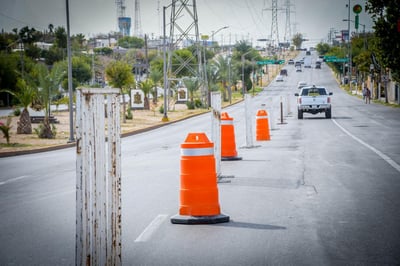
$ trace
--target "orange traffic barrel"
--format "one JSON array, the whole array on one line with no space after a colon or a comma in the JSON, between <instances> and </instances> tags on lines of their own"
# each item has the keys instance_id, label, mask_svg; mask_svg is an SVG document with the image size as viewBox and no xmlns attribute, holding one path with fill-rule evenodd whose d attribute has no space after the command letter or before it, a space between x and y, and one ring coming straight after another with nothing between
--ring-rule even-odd
<instances>
[{"instance_id":1,"label":"orange traffic barrel","mask_svg":"<svg viewBox=\"0 0 400 266\"><path fill-rule=\"evenodd\" d=\"M269 127L268 114L266 110L258 110L256 117L256 140L259 141L270 140L270 132Z\"/></svg>"},{"instance_id":2,"label":"orange traffic barrel","mask_svg":"<svg viewBox=\"0 0 400 266\"><path fill-rule=\"evenodd\" d=\"M214 144L210 142L205 133L189 133L181 147L180 176L180 204L179 213L171 218L171 222L175 224L205 224L227 222L229 221L229 216L221 214L220 209L218 192L216 167L214 153Z\"/></svg>"},{"instance_id":3,"label":"orange traffic barrel","mask_svg":"<svg viewBox=\"0 0 400 266\"><path fill-rule=\"evenodd\" d=\"M235 134L233 122L233 118L229 116L227 112L222 112L221 115L221 160L223 161L234 160L241 160L242 158L237 156L236 144L235 139Z\"/></svg>"}]
</instances>

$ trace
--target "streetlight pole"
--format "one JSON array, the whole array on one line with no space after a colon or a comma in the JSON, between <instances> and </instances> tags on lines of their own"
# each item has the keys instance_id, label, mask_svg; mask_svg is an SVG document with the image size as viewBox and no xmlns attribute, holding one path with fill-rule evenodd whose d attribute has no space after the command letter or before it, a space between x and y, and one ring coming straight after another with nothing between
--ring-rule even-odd
<instances>
[{"instance_id":1,"label":"streetlight pole","mask_svg":"<svg viewBox=\"0 0 400 266\"><path fill-rule=\"evenodd\" d=\"M68 67L68 83L69 103L69 116L70 124L69 122L70 130L69 142L75 142L74 136L73 123L73 99L72 78L72 67L71 52L70 31L69 10L69 0L66 0L66 10L67 30L67 47Z\"/></svg>"},{"instance_id":2,"label":"streetlight pole","mask_svg":"<svg viewBox=\"0 0 400 266\"><path fill-rule=\"evenodd\" d=\"M169 120L168 117L167 113L168 105L167 107L168 89L168 85L167 70L166 51L166 18L165 14L167 7L164 6L163 9L163 69L164 87L164 101L163 116L162 121L164 121L165 122Z\"/></svg>"}]
</instances>

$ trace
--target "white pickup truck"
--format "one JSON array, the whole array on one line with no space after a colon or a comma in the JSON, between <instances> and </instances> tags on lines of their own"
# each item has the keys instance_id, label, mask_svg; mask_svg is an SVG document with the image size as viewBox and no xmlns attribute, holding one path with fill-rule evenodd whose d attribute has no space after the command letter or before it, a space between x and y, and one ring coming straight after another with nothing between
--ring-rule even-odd
<instances>
[{"instance_id":1,"label":"white pickup truck","mask_svg":"<svg viewBox=\"0 0 400 266\"><path fill-rule=\"evenodd\" d=\"M324 87L318 86L312 85L314 86L309 86L303 87L299 93L294 94L298 97L297 102L298 115L298 119L303 119L303 112L314 114L324 112L326 118L331 118L332 111L331 102L331 97L332 93L327 91Z\"/></svg>"}]
</instances>

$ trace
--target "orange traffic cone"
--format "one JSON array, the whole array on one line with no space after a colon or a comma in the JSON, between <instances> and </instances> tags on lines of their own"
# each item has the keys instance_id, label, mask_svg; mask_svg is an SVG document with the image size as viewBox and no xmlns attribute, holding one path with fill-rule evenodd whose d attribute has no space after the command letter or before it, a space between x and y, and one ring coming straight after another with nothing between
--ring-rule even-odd
<instances>
[{"instance_id":1,"label":"orange traffic cone","mask_svg":"<svg viewBox=\"0 0 400 266\"><path fill-rule=\"evenodd\" d=\"M181 185L180 194L180 204L179 213L171 218L171 222L175 224L204 224L228 222L230 217L220 213L220 208L218 196L217 179L214 152L214 144L210 142L205 133L189 133L185 141L181 146L181 161L180 166L181 170L180 181Z\"/></svg>"},{"instance_id":2,"label":"orange traffic cone","mask_svg":"<svg viewBox=\"0 0 400 266\"><path fill-rule=\"evenodd\" d=\"M235 134L233 122L233 118L229 116L227 112L222 112L221 115L221 160L223 161L234 160L241 160L242 158L237 156L236 144L235 139Z\"/></svg>"},{"instance_id":3,"label":"orange traffic cone","mask_svg":"<svg viewBox=\"0 0 400 266\"><path fill-rule=\"evenodd\" d=\"M259 141L270 140L269 123L268 118L268 114L266 110L258 110L256 117L256 140Z\"/></svg>"}]
</instances>

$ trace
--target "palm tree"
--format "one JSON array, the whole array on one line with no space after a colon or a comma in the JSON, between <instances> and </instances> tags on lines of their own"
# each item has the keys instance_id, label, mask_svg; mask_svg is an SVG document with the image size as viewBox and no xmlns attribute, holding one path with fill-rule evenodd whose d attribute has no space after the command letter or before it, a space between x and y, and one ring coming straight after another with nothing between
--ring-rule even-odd
<instances>
[{"instance_id":1,"label":"palm tree","mask_svg":"<svg viewBox=\"0 0 400 266\"><path fill-rule=\"evenodd\" d=\"M49 119L50 111L50 102L52 90L55 86L53 81L55 80L49 73L47 67L42 64L37 64L35 67L36 78L36 82L40 89L38 91L37 97L42 104L44 108L45 114L43 122L43 129L40 133L39 137L44 138L51 139L55 137L55 135L50 125Z\"/></svg>"},{"instance_id":2,"label":"palm tree","mask_svg":"<svg viewBox=\"0 0 400 266\"><path fill-rule=\"evenodd\" d=\"M132 84L134 84L134 77L131 71L131 66L128 64L124 62L120 61L114 61L109 64L106 69L106 73L107 77L109 80L111 85L115 87L120 89L122 95L123 103L123 123L126 123L126 117L125 115L126 111L125 96L125 92L129 89Z\"/></svg>"},{"instance_id":3,"label":"palm tree","mask_svg":"<svg viewBox=\"0 0 400 266\"><path fill-rule=\"evenodd\" d=\"M213 61L212 65L214 66L215 70L215 77L217 82L221 82L223 95L223 99L226 100L226 93L227 83L229 72L229 61L228 57L225 57L221 55L220 55Z\"/></svg>"},{"instance_id":4,"label":"palm tree","mask_svg":"<svg viewBox=\"0 0 400 266\"><path fill-rule=\"evenodd\" d=\"M153 103L156 104L157 102L158 95L157 90L157 86L161 84L160 83L163 77L163 74L160 70L156 69L155 69L150 71L150 78L153 82L155 88L153 92Z\"/></svg>"},{"instance_id":5,"label":"palm tree","mask_svg":"<svg viewBox=\"0 0 400 266\"><path fill-rule=\"evenodd\" d=\"M17 87L19 90L15 92L8 90L2 90L2 92L6 92L12 95L17 98L23 107L23 110L20 116L18 123L17 130L17 134L32 134L32 127L29 112L27 108L33 101L36 97L37 91L34 87L27 84L24 80L19 78L17 81Z\"/></svg>"},{"instance_id":6,"label":"palm tree","mask_svg":"<svg viewBox=\"0 0 400 266\"><path fill-rule=\"evenodd\" d=\"M197 78L193 77L191 78L185 78L184 77L183 82L188 90L189 94L190 101L193 106L194 103L194 95L195 91L199 88L200 84L199 80Z\"/></svg>"},{"instance_id":7,"label":"palm tree","mask_svg":"<svg viewBox=\"0 0 400 266\"><path fill-rule=\"evenodd\" d=\"M144 95L144 108L145 110L149 110L150 108L148 97L151 90L154 86L154 84L152 80L150 79L146 79L146 80L139 83L139 86L142 91L143 91Z\"/></svg>"}]
</instances>

